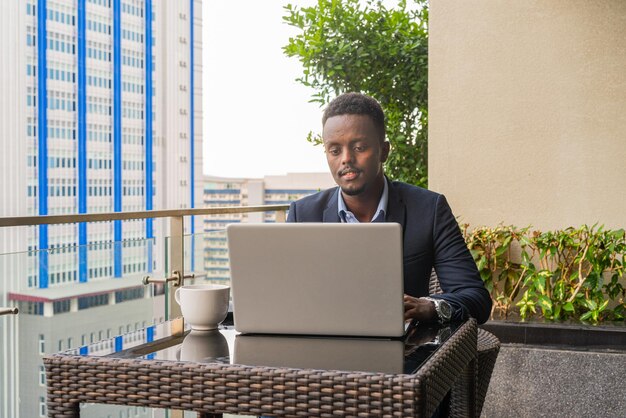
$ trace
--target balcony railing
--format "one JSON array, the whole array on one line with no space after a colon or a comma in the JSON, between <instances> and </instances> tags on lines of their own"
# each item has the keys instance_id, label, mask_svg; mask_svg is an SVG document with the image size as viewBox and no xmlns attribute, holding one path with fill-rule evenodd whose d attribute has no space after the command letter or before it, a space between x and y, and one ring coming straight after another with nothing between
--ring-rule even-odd
<instances>
[{"instance_id":1,"label":"balcony railing","mask_svg":"<svg viewBox=\"0 0 626 418\"><path fill-rule=\"evenodd\" d=\"M205 208L190 209L123 212L88 214L10 217L0 218L0 227L11 227L45 225L73 224L95 222L138 220L143 219L169 218L168 253L166 257L168 261L168 276L186 276L185 261L184 217L196 216L253 213L258 212L276 212L276 222L284 222L288 205L265 205L261 206ZM167 292L167 296L165 318L181 316L178 304L174 303L173 292ZM178 286L181 282L176 280L170 282ZM152 280L146 280L144 284L156 281L153 277ZM157 283L166 279L156 279Z\"/></svg>"},{"instance_id":2,"label":"balcony railing","mask_svg":"<svg viewBox=\"0 0 626 418\"><path fill-rule=\"evenodd\" d=\"M103 227L93 223L164 218L162 229L169 236L158 238L165 246L154 247L156 240L151 238L127 240L120 243L106 242L91 243L83 247L72 244L73 236L67 245L0 255L0 273L5 275L5 280L0 276L0 306L0 327L0 369L6 371L0 379L0 387L13 388L0 394L0 416L45 416L45 380L41 358L43 354L79 347L114 335L126 333L131 339L133 331L154 320L174 318L180 316L180 309L170 288L179 283L183 277L195 274L195 280L228 281L228 259L224 230L215 228L214 221L204 220L204 230L191 235L184 232L185 218L215 215L238 215L275 212L275 222L285 222L288 205L251 206L65 215L11 217L0 218L0 228L6 231L14 227L90 223L96 229ZM58 278L47 288L37 287L36 278L42 254L46 254L45 259L50 261L50 275L55 274L53 268L78 270L80 250L89 251L86 269L90 285L83 287L75 275L67 280ZM120 245L125 256L140 258L155 251L157 257L162 257L163 268L122 271L120 277L112 278L110 263L106 267L105 260L112 257L114 245ZM88 416L111 416L111 412L119 410L120 416L170 416L143 410L131 412L116 407L93 405ZM202 254L201 261L196 260L195 267L191 269L191 249L195 243L195 255ZM238 220L223 218L220 225ZM9 318L18 311L17 306L21 306L19 315ZM175 280L165 281L169 276L175 276ZM127 314L126 323L119 318ZM29 273L35 278L31 284Z\"/></svg>"}]
</instances>

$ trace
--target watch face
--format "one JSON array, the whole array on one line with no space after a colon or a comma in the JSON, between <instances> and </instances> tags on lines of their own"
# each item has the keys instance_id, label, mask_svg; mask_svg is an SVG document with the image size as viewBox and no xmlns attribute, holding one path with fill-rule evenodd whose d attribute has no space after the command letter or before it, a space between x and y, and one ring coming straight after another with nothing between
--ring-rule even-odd
<instances>
[{"instance_id":1,"label":"watch face","mask_svg":"<svg viewBox=\"0 0 626 418\"><path fill-rule=\"evenodd\" d=\"M448 302L441 300L439 304L439 311L441 316L443 320L449 320L451 317L452 311L451 306Z\"/></svg>"}]
</instances>

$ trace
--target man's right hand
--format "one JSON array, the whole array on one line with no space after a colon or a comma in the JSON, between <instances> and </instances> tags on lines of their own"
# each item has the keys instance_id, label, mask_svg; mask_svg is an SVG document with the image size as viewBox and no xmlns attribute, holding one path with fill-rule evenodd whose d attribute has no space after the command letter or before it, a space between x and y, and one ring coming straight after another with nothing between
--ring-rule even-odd
<instances>
[{"instance_id":1,"label":"man's right hand","mask_svg":"<svg viewBox=\"0 0 626 418\"><path fill-rule=\"evenodd\" d=\"M422 322L437 322L439 318L436 311L435 304L431 301L421 298L417 298L404 294L404 317L405 321L415 320Z\"/></svg>"}]
</instances>

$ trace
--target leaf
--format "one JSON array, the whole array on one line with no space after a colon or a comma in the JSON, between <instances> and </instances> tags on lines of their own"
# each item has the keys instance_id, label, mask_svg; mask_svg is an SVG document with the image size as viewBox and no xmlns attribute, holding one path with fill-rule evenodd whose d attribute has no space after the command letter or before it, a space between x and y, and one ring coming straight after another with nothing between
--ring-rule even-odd
<instances>
[{"instance_id":1,"label":"leaf","mask_svg":"<svg viewBox=\"0 0 626 418\"><path fill-rule=\"evenodd\" d=\"M593 300L586 300L585 303L588 308L592 311L597 309L597 303Z\"/></svg>"},{"instance_id":2,"label":"leaf","mask_svg":"<svg viewBox=\"0 0 626 418\"><path fill-rule=\"evenodd\" d=\"M611 232L611 235L614 239L619 240L624 238L625 236L625 230L623 229L619 229Z\"/></svg>"},{"instance_id":3,"label":"leaf","mask_svg":"<svg viewBox=\"0 0 626 418\"><path fill-rule=\"evenodd\" d=\"M541 295L538 300L538 303L541 308L544 312L544 313L548 312L552 313L552 301L546 296L545 295Z\"/></svg>"},{"instance_id":4,"label":"leaf","mask_svg":"<svg viewBox=\"0 0 626 418\"><path fill-rule=\"evenodd\" d=\"M546 278L545 275L539 275L535 281L535 283L534 281L535 287L539 293L544 293L545 291Z\"/></svg>"},{"instance_id":5,"label":"leaf","mask_svg":"<svg viewBox=\"0 0 626 418\"><path fill-rule=\"evenodd\" d=\"M509 248L511 241L512 237L511 236L507 236L498 249L497 247L496 254L498 256L500 256L506 252Z\"/></svg>"},{"instance_id":6,"label":"leaf","mask_svg":"<svg viewBox=\"0 0 626 418\"><path fill-rule=\"evenodd\" d=\"M598 312L602 312L603 311L607 308L609 301L607 300L605 300L600 306L597 310Z\"/></svg>"},{"instance_id":7,"label":"leaf","mask_svg":"<svg viewBox=\"0 0 626 418\"><path fill-rule=\"evenodd\" d=\"M563 309L568 312L574 312L574 305L570 302L568 302L563 305Z\"/></svg>"},{"instance_id":8,"label":"leaf","mask_svg":"<svg viewBox=\"0 0 626 418\"><path fill-rule=\"evenodd\" d=\"M477 267L479 271L484 269L487 264L487 259L483 254L479 260L477 264Z\"/></svg>"},{"instance_id":9,"label":"leaf","mask_svg":"<svg viewBox=\"0 0 626 418\"><path fill-rule=\"evenodd\" d=\"M490 294L493 292L493 283L491 282L489 282L485 284L485 287Z\"/></svg>"},{"instance_id":10,"label":"leaf","mask_svg":"<svg viewBox=\"0 0 626 418\"><path fill-rule=\"evenodd\" d=\"M593 313L593 311L588 311L579 318L582 320L587 320L592 317Z\"/></svg>"}]
</instances>

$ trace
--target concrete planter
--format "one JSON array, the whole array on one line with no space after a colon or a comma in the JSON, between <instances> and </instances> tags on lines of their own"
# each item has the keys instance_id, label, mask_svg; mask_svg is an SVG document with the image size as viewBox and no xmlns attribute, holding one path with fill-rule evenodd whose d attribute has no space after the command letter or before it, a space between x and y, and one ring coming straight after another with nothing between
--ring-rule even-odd
<instances>
[{"instance_id":1,"label":"concrete planter","mask_svg":"<svg viewBox=\"0 0 626 418\"><path fill-rule=\"evenodd\" d=\"M592 326L577 324L534 322L521 323L517 322L491 321L482 326L502 341L502 347L495 366L482 414L483 417L626 417L626 325L622 323L612 325Z\"/></svg>"}]
</instances>

